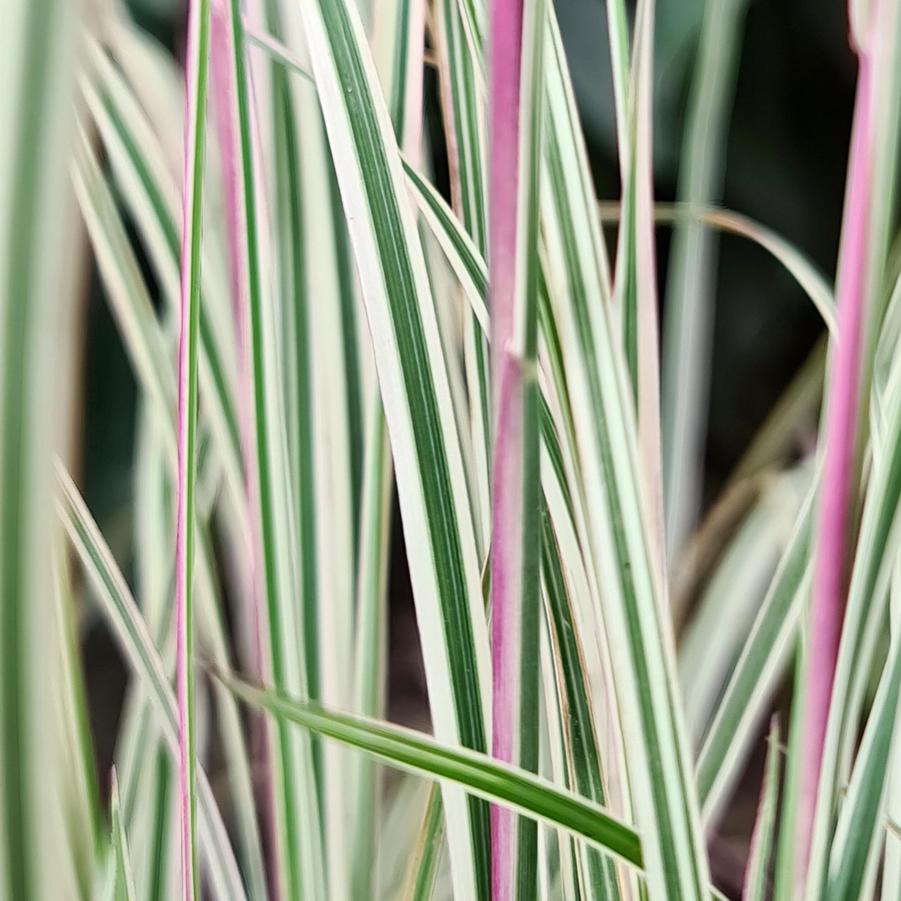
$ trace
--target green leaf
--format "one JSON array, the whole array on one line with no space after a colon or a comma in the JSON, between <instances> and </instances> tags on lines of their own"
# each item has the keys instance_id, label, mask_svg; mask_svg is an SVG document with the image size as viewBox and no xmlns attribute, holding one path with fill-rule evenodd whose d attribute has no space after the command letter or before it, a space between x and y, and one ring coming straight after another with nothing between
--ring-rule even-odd
<instances>
[{"instance_id":1,"label":"green leaf","mask_svg":"<svg viewBox=\"0 0 901 901\"><path fill-rule=\"evenodd\" d=\"M479 584L479 568L459 438L454 420L447 370L441 348L436 314L389 117L355 11L345 1L305 3L302 8L309 50L366 306L393 457L435 730L444 739L480 749L486 748L486 717L489 691L487 629ZM458 893L481 898L487 893L487 812L483 803L458 796L444 798Z\"/></svg>"},{"instance_id":2,"label":"green leaf","mask_svg":"<svg viewBox=\"0 0 901 901\"><path fill-rule=\"evenodd\" d=\"M767 897L767 888L773 847L779 789L780 760L782 752L780 745L780 732L778 721L774 719L767 738L768 746L764 773L759 802L742 894L743 901L764 901Z\"/></svg>"},{"instance_id":3,"label":"green leaf","mask_svg":"<svg viewBox=\"0 0 901 901\"><path fill-rule=\"evenodd\" d=\"M136 895L125 830L120 811L118 785L115 768L112 775L111 808L111 826L112 836L111 840L114 847L116 864L113 894L114 901L135 901Z\"/></svg>"},{"instance_id":4,"label":"green leaf","mask_svg":"<svg viewBox=\"0 0 901 901\"><path fill-rule=\"evenodd\" d=\"M494 803L499 803L539 820L562 828L636 867L642 867L641 843L636 833L597 805L525 771L499 762L483 754L462 748L453 748L414 731L360 717L326 711L320 705L285 698L273 692L259 689L223 674L218 674L238 697L248 703L266 710L274 716L364 751L394 766L419 774L452 782Z\"/></svg>"}]
</instances>

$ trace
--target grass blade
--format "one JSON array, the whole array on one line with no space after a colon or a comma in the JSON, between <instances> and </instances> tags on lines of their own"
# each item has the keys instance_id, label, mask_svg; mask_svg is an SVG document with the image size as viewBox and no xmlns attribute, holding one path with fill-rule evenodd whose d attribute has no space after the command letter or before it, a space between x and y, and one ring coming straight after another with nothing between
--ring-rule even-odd
<instances>
[{"instance_id":1,"label":"grass blade","mask_svg":"<svg viewBox=\"0 0 901 901\"><path fill-rule=\"evenodd\" d=\"M780 758L782 751L780 745L780 732L778 721L774 720L771 726L767 740L768 746L763 781L761 787L760 798L742 894L743 901L765 901L766 897L776 821L776 813L779 791Z\"/></svg>"},{"instance_id":2,"label":"grass blade","mask_svg":"<svg viewBox=\"0 0 901 901\"><path fill-rule=\"evenodd\" d=\"M802 507L791 538L721 700L699 754L696 771L700 800L705 821L710 822L725 799L725 793L743 762L742 750L760 717L765 713L766 705L792 648L802 609L810 589L810 551L815 485Z\"/></svg>"},{"instance_id":3,"label":"grass blade","mask_svg":"<svg viewBox=\"0 0 901 901\"><path fill-rule=\"evenodd\" d=\"M369 753L393 765L424 775L454 782L483 797L562 828L637 867L642 865L641 845L636 833L595 804L559 788L526 771L505 765L483 754L463 748L455 749L411 730L354 716L326 711L318 705L288 699L228 677L220 676L241 699L276 716Z\"/></svg>"},{"instance_id":4,"label":"grass blade","mask_svg":"<svg viewBox=\"0 0 901 901\"><path fill-rule=\"evenodd\" d=\"M835 730L828 724L842 721L844 674L835 678L840 659L839 644L856 647L855 622L844 613L851 525L847 513L854 499L860 464L860 438L859 394L870 390L873 354L867 352L882 316L882 280L887 250L888 210L895 180L898 110L897 91L883 95L884 86L897 71L900 14L895 4L874 4L867 42L858 48L859 67L837 283L838 337L831 366L826 424L823 495L819 515L816 550L806 722L803 743L802 786L796 824L799 879L805 876L812 855L810 890L819 893L827 843L824 834L834 806ZM853 627L843 629L843 619Z\"/></svg>"},{"instance_id":5,"label":"grass blade","mask_svg":"<svg viewBox=\"0 0 901 901\"><path fill-rule=\"evenodd\" d=\"M114 768L112 775L111 806L111 818L112 842L114 846L116 863L115 880L113 895L114 901L136 901L136 893L124 825L122 821L120 809L118 784Z\"/></svg>"},{"instance_id":6,"label":"grass blade","mask_svg":"<svg viewBox=\"0 0 901 901\"><path fill-rule=\"evenodd\" d=\"M220 147L224 162L229 243L237 308L244 340L242 367L248 407L245 441L253 506L252 529L257 578L257 600L264 607L258 612L270 675L277 688L306 696L307 684L303 647L297 637L303 635L296 610L297 576L291 549L294 540L282 387L277 365L276 304L265 278L266 242L265 213L258 184L259 177L243 23L239 2L218 0L213 10L218 22L216 52L223 66L226 89L220 88L220 97L230 126ZM277 885L291 897L300 896L302 884L313 899L326 896L319 809L309 736L290 734L278 724L271 740L276 847Z\"/></svg>"},{"instance_id":7,"label":"grass blade","mask_svg":"<svg viewBox=\"0 0 901 901\"><path fill-rule=\"evenodd\" d=\"M479 570L459 440L454 421L447 372L419 240L413 225L394 135L356 15L345 1L303 5L307 40L364 294L395 467L435 729L442 738L485 749L488 712L488 641L479 583ZM487 816L483 803L458 797L444 798L457 891L474 898L487 897Z\"/></svg>"},{"instance_id":8,"label":"grass blade","mask_svg":"<svg viewBox=\"0 0 901 901\"><path fill-rule=\"evenodd\" d=\"M562 562L563 558L550 516L544 511L542 517L542 572L549 639L559 672L557 691L561 696L558 706L561 712L560 723L568 759L568 787L603 806L606 793L603 783L604 773L591 703L591 689L583 664L585 653L580 640L581 632L571 606L572 602ZM590 849L586 866L590 897L614 899L620 895L615 870L608 858Z\"/></svg>"}]
</instances>

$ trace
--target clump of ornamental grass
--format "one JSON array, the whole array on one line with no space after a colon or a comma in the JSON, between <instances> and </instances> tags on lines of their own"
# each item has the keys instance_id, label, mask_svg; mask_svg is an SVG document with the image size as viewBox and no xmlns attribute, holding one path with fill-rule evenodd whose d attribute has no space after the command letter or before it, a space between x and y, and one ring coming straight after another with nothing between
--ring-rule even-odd
<instances>
[{"instance_id":1,"label":"clump of ornamental grass","mask_svg":"<svg viewBox=\"0 0 901 901\"><path fill-rule=\"evenodd\" d=\"M653 0L607 2L621 195L598 204L553 6L545 0L189 0L186 54L179 63L137 29L119 3L11 0L4 14L0 157L0 660L0 897L12 899L482 899L695 899L717 897L707 847L754 749L769 742L742 892L745 899L896 898L901 890L901 675L899 507L901 496L901 303L895 198L901 89L901 1L850 0L850 36L859 71L835 289L796 249L763 226L717 207L745 0L708 2L690 98L677 205L655 205L652 166ZM706 519L699 507L718 232L754 241L790 273L822 317L825 339L771 414ZM83 233L139 388L131 578L127 580L70 474L76 301ZM386 722L389 547L403 546L412 585L433 734ZM111 773L96 774L81 668L80 623L88 607L103 616L131 670ZM426 66L436 69L451 190L436 190L422 91ZM659 325L655 226L676 229ZM794 436L819 416L819 441L802 460L790 454ZM777 688L793 683L790 721L769 720ZM391 534L395 494L403 529Z\"/></svg>"}]
</instances>

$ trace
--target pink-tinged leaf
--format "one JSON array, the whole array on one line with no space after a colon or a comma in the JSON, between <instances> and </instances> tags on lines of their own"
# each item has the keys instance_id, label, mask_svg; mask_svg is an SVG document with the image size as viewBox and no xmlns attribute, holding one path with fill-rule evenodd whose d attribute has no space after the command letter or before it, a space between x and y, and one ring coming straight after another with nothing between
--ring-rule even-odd
<instances>
[{"instance_id":1,"label":"pink-tinged leaf","mask_svg":"<svg viewBox=\"0 0 901 901\"><path fill-rule=\"evenodd\" d=\"M532 671L537 669L538 543L538 442L536 390L537 308L532 267L538 254L535 169L538 113L534 95L535 72L540 70L540 43L544 24L542 4L520 0L494 0L491 6L490 89L489 285L492 314L492 371L495 413L492 475L491 634L493 673L493 753L499 760L534 768L537 691L523 662L533 660ZM528 830L519 832L515 815L496 807L492 809L492 898L496 901L528 896L534 888L534 838Z\"/></svg>"},{"instance_id":2,"label":"pink-tinged leaf","mask_svg":"<svg viewBox=\"0 0 901 901\"><path fill-rule=\"evenodd\" d=\"M495 0L491 7L491 127L490 141L489 272L493 355L492 364L496 411L494 456L492 477L491 636L493 675L493 755L506 762L514 761L516 721L513 714L517 704L516 647L519 643L517 611L520 602L519 575L521 550L518 523L521 518L520 479L521 422L519 378L513 362L505 353L512 338L515 306L517 205L519 157L519 87L523 7L522 0ZM515 818L510 811L494 806L491 813L492 851L492 898L500 899L512 898Z\"/></svg>"},{"instance_id":3,"label":"pink-tinged leaf","mask_svg":"<svg viewBox=\"0 0 901 901\"><path fill-rule=\"evenodd\" d=\"M818 518L807 677L807 691L801 754L801 782L796 825L798 880L804 880L809 860L826 731L847 590L847 569L851 531L849 513L854 485L863 334L867 293L867 260L873 165L872 62L866 51L859 54L859 69L837 288L837 332L830 375L825 441L823 485Z\"/></svg>"}]
</instances>

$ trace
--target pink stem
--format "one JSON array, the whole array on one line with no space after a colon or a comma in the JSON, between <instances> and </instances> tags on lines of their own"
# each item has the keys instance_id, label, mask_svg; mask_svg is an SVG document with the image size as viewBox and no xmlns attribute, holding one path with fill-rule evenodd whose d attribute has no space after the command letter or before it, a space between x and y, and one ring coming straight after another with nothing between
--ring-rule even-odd
<instances>
[{"instance_id":1,"label":"pink stem","mask_svg":"<svg viewBox=\"0 0 901 901\"><path fill-rule=\"evenodd\" d=\"M830 376L822 494L818 516L811 622L811 636L807 675L796 851L802 877L807 873L827 726L846 598L849 543L849 513L855 469L854 463L861 375L862 336L866 295L866 272L873 150L872 144L871 63L865 52L859 55L859 71L837 290L837 338Z\"/></svg>"},{"instance_id":2,"label":"pink stem","mask_svg":"<svg viewBox=\"0 0 901 901\"><path fill-rule=\"evenodd\" d=\"M519 362L509 354L514 325L519 172L520 88L523 0L491 0L491 29L489 250L492 339L492 366L496 415L492 483L491 638L493 673L493 755L502 760L515 763L517 718L521 582L522 452L522 380ZM492 842L492 896L495 901L513 899L516 815L495 805L491 812Z\"/></svg>"}]
</instances>

